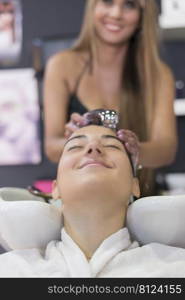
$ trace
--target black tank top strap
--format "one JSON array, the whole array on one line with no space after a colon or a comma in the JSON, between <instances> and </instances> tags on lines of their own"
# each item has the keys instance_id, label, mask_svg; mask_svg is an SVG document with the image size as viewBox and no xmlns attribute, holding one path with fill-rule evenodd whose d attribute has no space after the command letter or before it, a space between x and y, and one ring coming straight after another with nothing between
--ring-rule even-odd
<instances>
[{"instance_id":1,"label":"black tank top strap","mask_svg":"<svg viewBox=\"0 0 185 300\"><path fill-rule=\"evenodd\" d=\"M82 78L89 66L89 61L88 59L85 63L85 64L82 69L77 79L74 89L72 94L75 95L77 95L78 90L80 83L80 82Z\"/></svg>"},{"instance_id":2,"label":"black tank top strap","mask_svg":"<svg viewBox=\"0 0 185 300\"><path fill-rule=\"evenodd\" d=\"M80 82L87 69L89 66L89 61L86 61L77 79L73 92L71 93L69 103L67 115L67 123L70 119L71 114L75 112L80 114L82 115L88 111L88 110L81 102L77 95L78 90Z\"/></svg>"}]
</instances>

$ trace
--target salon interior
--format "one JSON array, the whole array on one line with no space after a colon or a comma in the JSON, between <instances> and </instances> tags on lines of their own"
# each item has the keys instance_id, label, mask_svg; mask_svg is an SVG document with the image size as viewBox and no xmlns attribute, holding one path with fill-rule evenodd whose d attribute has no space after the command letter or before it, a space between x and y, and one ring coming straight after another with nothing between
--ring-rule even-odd
<instances>
[{"instance_id":1,"label":"salon interior","mask_svg":"<svg viewBox=\"0 0 185 300\"><path fill-rule=\"evenodd\" d=\"M45 192L49 192L51 179L55 178L57 166L46 157L43 147L43 97L42 93L43 79L46 62L51 55L66 48L70 47L79 33L82 22L85 0L35 0L0 1L1 11L0 18L3 14L3 3L9 4L5 7L13 14L9 30L0 29L0 87L1 91L0 104L0 191L6 188L28 189L31 185ZM166 0L156 0L160 10L159 21L163 38L161 49L161 54L173 71L176 82L176 97L174 104L178 130L178 148L175 161L167 167L158 170L156 179L161 191L161 195L185 194L185 141L184 137L185 127L185 18L181 17L185 11L184 1ZM169 7L164 6L164 2L168 2ZM8 130L2 130L7 126Z\"/></svg>"}]
</instances>

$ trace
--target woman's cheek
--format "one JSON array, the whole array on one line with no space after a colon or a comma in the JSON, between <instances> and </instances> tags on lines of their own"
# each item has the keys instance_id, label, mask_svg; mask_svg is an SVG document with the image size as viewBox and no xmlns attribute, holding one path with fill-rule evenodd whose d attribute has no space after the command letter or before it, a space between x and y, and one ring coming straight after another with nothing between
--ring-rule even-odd
<instances>
[{"instance_id":1,"label":"woman's cheek","mask_svg":"<svg viewBox=\"0 0 185 300\"><path fill-rule=\"evenodd\" d=\"M61 163L61 165L63 169L63 170L67 170L74 169L76 165L77 165L79 160L78 155L74 153L69 153L71 154L66 154L64 158Z\"/></svg>"}]
</instances>

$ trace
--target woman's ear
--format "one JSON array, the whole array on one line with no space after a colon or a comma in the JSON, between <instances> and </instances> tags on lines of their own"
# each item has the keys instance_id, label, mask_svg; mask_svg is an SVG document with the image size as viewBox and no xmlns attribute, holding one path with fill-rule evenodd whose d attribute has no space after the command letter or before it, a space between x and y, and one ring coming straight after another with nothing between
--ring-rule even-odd
<instances>
[{"instance_id":1,"label":"woman's ear","mask_svg":"<svg viewBox=\"0 0 185 300\"><path fill-rule=\"evenodd\" d=\"M139 182L138 178L134 177L133 180L133 186L132 190L133 196L137 197L138 199L140 196L140 191Z\"/></svg>"},{"instance_id":2,"label":"woman's ear","mask_svg":"<svg viewBox=\"0 0 185 300\"><path fill-rule=\"evenodd\" d=\"M56 200L60 198L60 196L57 184L57 180L53 180L52 185L52 195L53 199L57 199Z\"/></svg>"}]
</instances>

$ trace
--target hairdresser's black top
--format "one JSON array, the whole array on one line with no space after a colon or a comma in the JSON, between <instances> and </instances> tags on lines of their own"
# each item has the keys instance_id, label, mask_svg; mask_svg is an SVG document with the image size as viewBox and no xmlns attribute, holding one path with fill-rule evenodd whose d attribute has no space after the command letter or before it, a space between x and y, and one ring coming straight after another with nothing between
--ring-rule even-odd
<instances>
[{"instance_id":1,"label":"hairdresser's black top","mask_svg":"<svg viewBox=\"0 0 185 300\"><path fill-rule=\"evenodd\" d=\"M75 112L80 114L82 115L87 112L88 112L88 110L81 102L77 95L78 91L78 88L83 75L84 75L87 70L89 66L89 62L87 62L84 66L81 73L80 74L78 78L73 92L70 97L69 102L68 110L67 114L67 121L71 120L70 119L71 114Z\"/></svg>"},{"instance_id":2,"label":"hairdresser's black top","mask_svg":"<svg viewBox=\"0 0 185 300\"><path fill-rule=\"evenodd\" d=\"M69 121L71 114L75 112L80 114L82 115L88 111L88 110L81 102L78 97L76 93L73 93L70 97L68 109L68 119L67 117L68 121Z\"/></svg>"}]
</instances>

